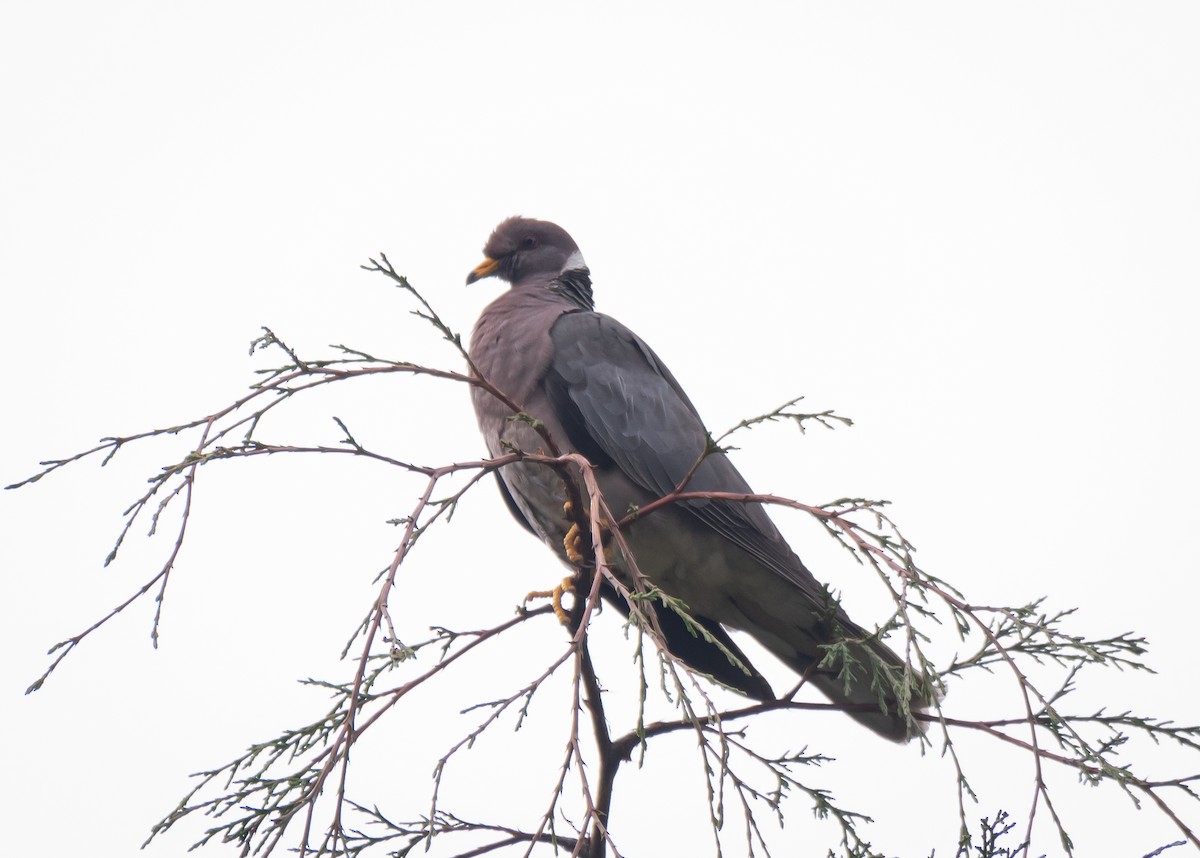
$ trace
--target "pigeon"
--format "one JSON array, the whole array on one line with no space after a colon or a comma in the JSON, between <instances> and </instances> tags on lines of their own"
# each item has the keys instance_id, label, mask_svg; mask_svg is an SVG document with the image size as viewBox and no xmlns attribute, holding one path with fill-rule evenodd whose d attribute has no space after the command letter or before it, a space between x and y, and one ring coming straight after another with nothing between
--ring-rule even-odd
<instances>
[{"instance_id":1,"label":"pigeon","mask_svg":"<svg viewBox=\"0 0 1200 858\"><path fill-rule=\"evenodd\" d=\"M609 511L618 519L674 492L754 494L723 450L715 448L696 408L658 355L626 326L594 309L591 274L574 239L556 223L514 216L500 223L484 246L485 259L468 275L467 284L493 276L511 285L479 315L468 351L474 372L505 397L498 397L483 385L472 385L471 396L480 429L492 456L547 452L547 437L561 453L578 453L590 463ZM771 687L727 631L745 632L859 722L892 741L905 741L922 730L914 715L932 705L933 693L877 635L857 626L791 549L760 503L704 497L669 502L620 526L630 557L613 550L611 567L627 593L632 589L631 561L652 586L685 608L686 617L660 600L638 599L639 616L655 624L670 655L723 685L761 702L777 699ZM512 515L570 566L580 562L579 537L563 507L567 496L560 472L539 462L517 461L496 470L501 492ZM632 608L612 583L603 582L602 596L628 616ZM707 331L696 338L702 343L721 342L721 331Z\"/></svg>"}]
</instances>

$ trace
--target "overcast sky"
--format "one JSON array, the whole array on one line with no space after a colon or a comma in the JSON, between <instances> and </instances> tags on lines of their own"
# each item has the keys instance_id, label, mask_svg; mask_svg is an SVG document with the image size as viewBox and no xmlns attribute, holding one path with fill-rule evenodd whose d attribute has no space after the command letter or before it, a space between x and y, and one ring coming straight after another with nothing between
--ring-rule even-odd
<instances>
[{"instance_id":1,"label":"overcast sky","mask_svg":"<svg viewBox=\"0 0 1200 858\"><path fill-rule=\"evenodd\" d=\"M0 25L0 218L6 413L0 480L7 484L104 437L198 418L238 396L266 361L246 354L264 324L312 357L341 342L387 357L461 368L454 352L408 315L412 301L357 266L382 250L462 333L502 284L462 285L493 225L512 213L556 220L576 237L593 271L598 304L653 344L716 431L799 394L856 422L835 432L767 428L742 436L736 461L757 488L817 504L843 496L887 497L924 565L984 604L1046 596L1052 608L1079 607L1070 628L1082 634L1145 633L1155 674L1085 672L1073 710L1128 709L1189 724L1200 722L1194 654L1197 576L1200 165L1200 10L1192 3L655 4L426 3L73 3L11 6ZM183 439L124 452L103 471L90 462L3 497L1 660L6 854L129 856L187 789L187 776L322 711L327 700L295 680L351 676L336 654L371 602L373 574L386 564L420 484L383 468L299 460L221 463L202 473L191 530L166 599L160 649L150 649L151 604L139 604L86 642L35 696L22 697L51 644L83 629L152 575L169 550L169 537L133 539L117 564L101 569L126 504L187 447ZM949 761L878 741L844 717L811 714L772 722L781 746L837 756L811 780L879 821L867 833L887 854L952 856L957 828ZM545 549L513 525L495 492L485 485L403 574L393 607L406 630L500 622L526 591L562 574ZM478 689L465 676L397 718L357 755L362 796L407 819L426 810L431 761L476 721L453 713L481 695L522 685L562 646L563 632L546 620L495 657ZM484 452L463 388L393 379L350 386L272 423L268 440L337 443L334 413L387 452L428 464L470 459ZM451 769L468 812L532 828L553 787L566 685L547 690L535 731L499 732ZM613 831L628 855L711 853L695 749L681 739L620 776ZM1081 855L1141 855L1180 837L1159 812L1051 769L1056 798ZM967 815L1028 814L1032 768L1022 754L963 739L964 763L982 799ZM883 619L868 580L807 521L777 513L796 550L866 624ZM947 714L1013 713L1014 688L1003 679L952 687ZM796 797L779 854L817 854L836 840ZM596 633L613 671L629 670L618 624L608 615ZM1174 777L1196 771L1196 758L1168 752L1146 773ZM156 840L147 855L183 855L197 827ZM1057 854L1057 839L1039 824L1036 851Z\"/></svg>"}]
</instances>

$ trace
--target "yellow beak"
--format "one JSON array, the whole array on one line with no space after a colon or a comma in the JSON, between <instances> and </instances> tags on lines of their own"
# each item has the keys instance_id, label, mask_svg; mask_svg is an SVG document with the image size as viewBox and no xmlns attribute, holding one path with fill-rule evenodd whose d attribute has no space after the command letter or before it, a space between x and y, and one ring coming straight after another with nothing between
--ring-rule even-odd
<instances>
[{"instance_id":1,"label":"yellow beak","mask_svg":"<svg viewBox=\"0 0 1200 858\"><path fill-rule=\"evenodd\" d=\"M480 264L476 266L468 276L466 282L468 285L473 283L480 279L490 276L498 270L500 261L489 258L485 258Z\"/></svg>"}]
</instances>

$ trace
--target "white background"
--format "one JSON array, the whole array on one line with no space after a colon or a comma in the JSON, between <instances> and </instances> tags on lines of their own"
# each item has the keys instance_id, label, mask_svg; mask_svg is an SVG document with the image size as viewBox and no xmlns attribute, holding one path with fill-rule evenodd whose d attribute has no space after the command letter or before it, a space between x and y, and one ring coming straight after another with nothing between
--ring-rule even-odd
<instances>
[{"instance_id":1,"label":"white background","mask_svg":"<svg viewBox=\"0 0 1200 858\"><path fill-rule=\"evenodd\" d=\"M715 430L797 395L856 419L837 433L771 428L742 436L737 461L756 488L818 503L849 494L888 498L924 564L985 604L1047 596L1052 607L1080 607L1070 626L1081 634L1145 633L1157 674L1084 673L1073 711L1107 707L1200 722L1194 658L1199 457L1196 450L1200 197L1200 14L1192 3L822 4L438 4L47 3L6 9L0 29L0 225L5 418L0 479L7 484L97 440L198 418L235 397L266 362L245 352L263 324L314 357L330 342L457 369L455 354L407 314L412 301L356 266L382 249L462 333L501 284L461 286L492 226L512 213L557 220L577 238L593 271L599 307L637 330L666 360ZM409 511L420 484L385 469L332 460L219 463L201 475L191 532L167 595L160 649L149 647L151 604L138 604L86 642L35 696L23 697L53 642L80 631L152 575L169 550L170 533L147 544L139 528L115 565L101 569L125 504L187 447L185 438L124 452L103 471L92 461L3 497L3 854L129 856L187 788L187 776L323 711L325 697L294 680L350 676L335 656L372 599L371 576L388 561L398 533L383 522ZM886 744L834 715L772 721L771 747L821 751L839 758L809 778L879 821L867 834L887 854L952 856L957 832L952 771L945 759ZM460 628L502 620L521 595L561 574L544 549L514 526L488 486L406 567L393 607L414 638L433 622ZM380 728L356 755L359 795L406 819L426 811L431 761L476 720L455 710L528 681L562 645L562 631L545 620ZM345 387L273 424L263 440L336 442L335 413L370 444L426 464L468 459L482 453L464 389L397 378ZM548 802L563 738L564 682L539 697L533 724L514 737L506 725L451 767L464 815L531 828ZM712 854L692 741L679 738L621 775L612 825L626 855ZM1052 786L1080 855L1142 855L1180 836L1159 812L1051 768ZM1028 814L1032 768L1022 755L963 738L961 748L981 801L967 815ZM865 623L880 619L868 579L804 520L778 513L795 547ZM1003 678L951 689L949 715L1013 714L1012 684ZM836 840L796 797L778 854L820 854ZM629 649L609 611L597 631L612 686L621 686ZM1197 757L1167 749L1145 773L1156 778L1194 773ZM156 840L147 855L183 855L195 827ZM1056 836L1039 823L1034 851L1057 854ZM732 822L723 841L730 856L745 849ZM631 708L613 704L614 728L627 728ZM1169 795L1195 828L1197 808Z\"/></svg>"}]
</instances>

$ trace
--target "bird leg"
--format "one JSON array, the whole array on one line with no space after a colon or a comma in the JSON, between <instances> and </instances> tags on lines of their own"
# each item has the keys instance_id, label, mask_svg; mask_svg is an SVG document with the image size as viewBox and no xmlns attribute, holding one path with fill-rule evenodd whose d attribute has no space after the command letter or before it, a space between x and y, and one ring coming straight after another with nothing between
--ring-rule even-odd
<instances>
[{"instance_id":1,"label":"bird leg","mask_svg":"<svg viewBox=\"0 0 1200 858\"><path fill-rule=\"evenodd\" d=\"M550 604L559 623L570 625L571 615L563 609L563 593L576 593L575 581L579 572L574 575L566 576L558 586L551 590L534 590L524 598L527 602L534 599L550 599ZM563 547L566 551L566 557L577 566L587 565L587 558L583 552L587 545L584 541L584 531L572 520L570 529L563 538ZM611 561L608 545L611 535L608 531L608 523L600 519L602 549L607 563ZM562 507L569 521L573 507L569 499Z\"/></svg>"},{"instance_id":2,"label":"bird leg","mask_svg":"<svg viewBox=\"0 0 1200 858\"><path fill-rule=\"evenodd\" d=\"M576 593L576 574L563 579L561 583L552 589L527 593L525 599L526 603L534 599L549 598L555 615L563 625L569 625L570 615L562 606L563 593ZM570 561L577 566L583 567L587 564L585 536L576 522L572 522L571 526L563 541L564 548ZM607 562L611 562L608 545L610 534L605 521L601 520L602 536L602 548ZM572 518L573 505L568 500L564 505L564 512L568 520Z\"/></svg>"},{"instance_id":3,"label":"bird leg","mask_svg":"<svg viewBox=\"0 0 1200 858\"><path fill-rule=\"evenodd\" d=\"M551 599L551 605L556 616L562 625L567 625L570 620L570 616L562 606L562 597L565 592L575 593L576 589L573 575L564 578L560 584L550 590L538 591L532 591L525 596L524 602L527 603L533 599L546 598Z\"/></svg>"},{"instance_id":4,"label":"bird leg","mask_svg":"<svg viewBox=\"0 0 1200 858\"><path fill-rule=\"evenodd\" d=\"M585 552L585 535L580 531L579 523L572 521L571 527L564 538L563 543L568 559L577 566L583 565L588 561ZM602 535L601 540L606 563L611 563L610 550L608 544L611 537L607 522L601 519L600 523ZM573 506L569 499L564 505L564 513L568 519L572 519ZM584 518L586 522L586 513Z\"/></svg>"}]
</instances>

